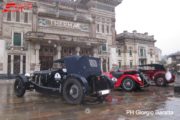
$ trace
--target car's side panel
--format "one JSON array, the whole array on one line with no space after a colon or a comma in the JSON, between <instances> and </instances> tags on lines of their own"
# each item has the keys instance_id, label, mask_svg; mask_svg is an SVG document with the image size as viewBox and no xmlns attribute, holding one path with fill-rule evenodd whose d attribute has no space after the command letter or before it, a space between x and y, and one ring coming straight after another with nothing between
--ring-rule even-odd
<instances>
[{"instance_id":1,"label":"car's side panel","mask_svg":"<svg viewBox=\"0 0 180 120\"><path fill-rule=\"evenodd\" d=\"M114 84L112 80L108 77L105 75L102 76L104 80L105 78L109 84L111 89L115 88L114 87Z\"/></svg>"},{"instance_id":2,"label":"car's side panel","mask_svg":"<svg viewBox=\"0 0 180 120\"><path fill-rule=\"evenodd\" d=\"M160 75L164 75L165 77L166 72L164 71L155 71L153 77L154 79Z\"/></svg>"}]
</instances>

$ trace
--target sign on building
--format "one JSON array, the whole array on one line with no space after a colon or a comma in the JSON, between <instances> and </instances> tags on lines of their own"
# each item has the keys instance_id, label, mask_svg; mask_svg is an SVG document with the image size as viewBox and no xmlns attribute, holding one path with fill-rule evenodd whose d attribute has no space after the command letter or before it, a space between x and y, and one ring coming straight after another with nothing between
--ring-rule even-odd
<instances>
[{"instance_id":1,"label":"sign on building","mask_svg":"<svg viewBox=\"0 0 180 120\"><path fill-rule=\"evenodd\" d=\"M39 19L38 17L38 22L39 26L50 27L59 27L71 29L76 29L82 31L87 31L88 32L89 31L89 27L88 24L84 24L70 21L57 20L45 18L40 17Z\"/></svg>"}]
</instances>

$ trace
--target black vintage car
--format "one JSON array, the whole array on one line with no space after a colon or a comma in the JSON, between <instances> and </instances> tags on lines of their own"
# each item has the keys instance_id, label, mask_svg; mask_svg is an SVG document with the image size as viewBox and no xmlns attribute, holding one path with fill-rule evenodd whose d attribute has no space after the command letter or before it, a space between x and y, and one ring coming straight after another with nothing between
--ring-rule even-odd
<instances>
[{"instance_id":1,"label":"black vintage car","mask_svg":"<svg viewBox=\"0 0 180 120\"><path fill-rule=\"evenodd\" d=\"M90 57L86 56L68 56L58 60L54 61L53 67L51 69L42 71L38 71L31 74L19 75L16 78L14 85L14 89L16 96L21 97L24 95L26 90L31 90L35 89L37 92L54 94L54 93L58 94L62 94L63 98L68 102L66 103L75 104L79 104L83 101L85 96L93 96L101 99L108 95L113 87L113 85L112 81L101 73L100 60L99 58Z\"/></svg>"}]
</instances>

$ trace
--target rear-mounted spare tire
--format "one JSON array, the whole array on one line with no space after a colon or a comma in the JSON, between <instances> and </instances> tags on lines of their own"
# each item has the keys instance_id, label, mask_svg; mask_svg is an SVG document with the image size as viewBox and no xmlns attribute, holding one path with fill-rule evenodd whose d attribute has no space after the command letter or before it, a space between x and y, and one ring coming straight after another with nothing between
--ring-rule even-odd
<instances>
[{"instance_id":1,"label":"rear-mounted spare tire","mask_svg":"<svg viewBox=\"0 0 180 120\"><path fill-rule=\"evenodd\" d=\"M63 86L63 97L67 103L72 104L78 104L82 103L82 102L84 98L83 86L82 85L77 79L73 78L68 78L65 82Z\"/></svg>"}]
</instances>

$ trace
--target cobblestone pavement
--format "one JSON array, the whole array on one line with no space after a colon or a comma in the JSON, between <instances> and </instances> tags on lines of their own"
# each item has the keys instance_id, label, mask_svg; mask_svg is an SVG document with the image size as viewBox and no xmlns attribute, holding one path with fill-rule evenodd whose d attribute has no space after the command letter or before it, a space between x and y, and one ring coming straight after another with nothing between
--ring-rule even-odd
<instances>
[{"instance_id":1,"label":"cobblestone pavement","mask_svg":"<svg viewBox=\"0 0 180 120\"><path fill-rule=\"evenodd\" d=\"M143 119L150 120L179 120L180 116L180 96L174 93L174 89L173 85L166 87L160 87L152 86L145 88L141 91L132 92L130 93L124 92L120 90L114 90L111 95L107 97L107 102L100 104L96 103L92 103L84 105L72 105L66 104L64 100L59 96L49 96L34 92L27 92L23 98L17 98L13 93L13 80L0 80L0 120L30 120L28 119L35 120L145 120Z\"/></svg>"}]
</instances>

